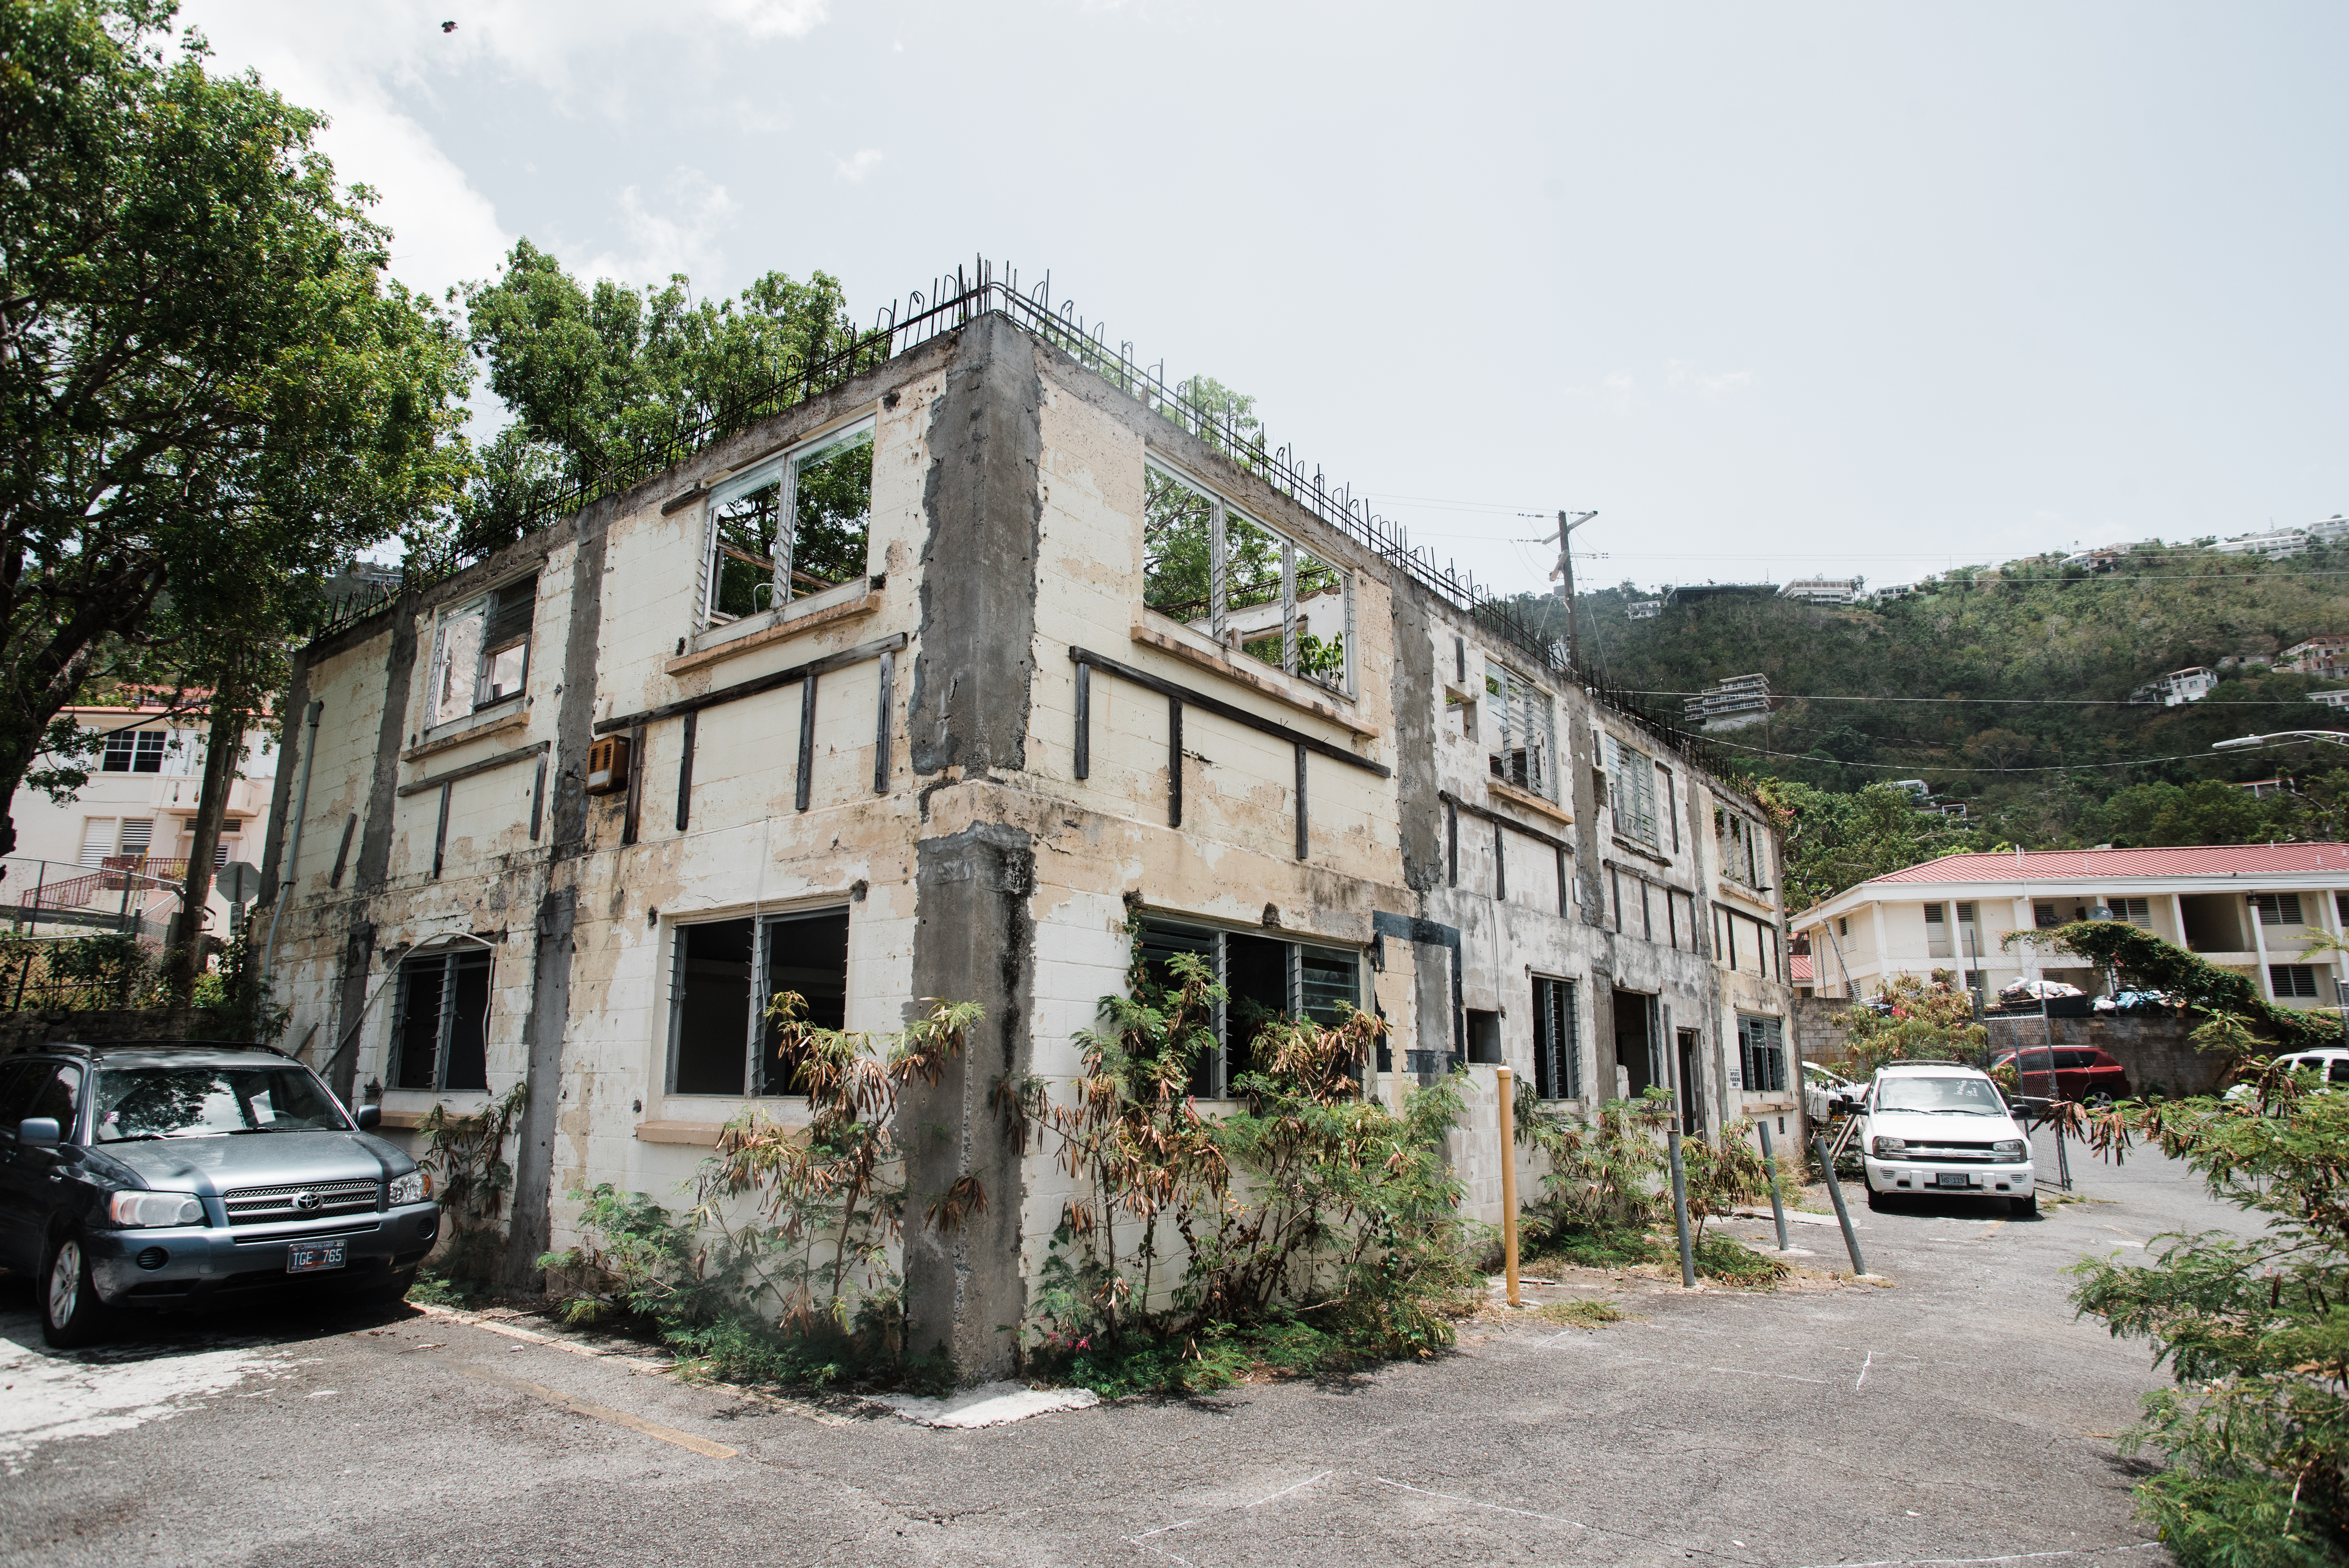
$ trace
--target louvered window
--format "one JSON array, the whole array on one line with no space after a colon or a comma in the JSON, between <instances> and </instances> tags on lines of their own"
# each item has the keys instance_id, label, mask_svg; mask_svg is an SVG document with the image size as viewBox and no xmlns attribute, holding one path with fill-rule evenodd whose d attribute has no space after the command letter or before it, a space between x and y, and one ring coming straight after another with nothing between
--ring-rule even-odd
<instances>
[{"instance_id":1,"label":"louvered window","mask_svg":"<svg viewBox=\"0 0 2349 1568\"><path fill-rule=\"evenodd\" d=\"M2252 895L2252 901L2258 909L2260 921L2263 926L2303 924L2303 915L2300 897L2295 893L2271 894L2261 893Z\"/></svg>"},{"instance_id":2,"label":"louvered window","mask_svg":"<svg viewBox=\"0 0 2349 1568\"><path fill-rule=\"evenodd\" d=\"M1255 1043L1267 1026L1285 1017L1304 1017L1327 1026L1340 1022L1348 1008L1362 1006L1359 954L1353 950L1288 942L1251 932L1228 931L1159 916L1147 916L1143 922L1141 953L1145 977L1153 987L1173 987L1177 982L1171 964L1177 953L1196 955L1226 995L1216 1007L1208 1045L1192 1065L1191 1092L1203 1098L1228 1098L1238 1078L1265 1065L1256 1059Z\"/></svg>"},{"instance_id":3,"label":"louvered window","mask_svg":"<svg viewBox=\"0 0 2349 1568\"><path fill-rule=\"evenodd\" d=\"M1783 1019L1740 1013L1737 1021L1744 1088L1755 1092L1783 1091L1787 1082Z\"/></svg>"},{"instance_id":4,"label":"louvered window","mask_svg":"<svg viewBox=\"0 0 2349 1568\"><path fill-rule=\"evenodd\" d=\"M1546 1099L1579 1099L1582 1094L1576 984L1569 980L1536 976L1532 982L1536 1086L1537 1097Z\"/></svg>"},{"instance_id":5,"label":"louvered window","mask_svg":"<svg viewBox=\"0 0 2349 1568\"><path fill-rule=\"evenodd\" d=\"M1607 741L1609 762L1609 791L1616 831L1626 839L1654 848L1661 847L1652 762L1647 755L1609 735Z\"/></svg>"}]
</instances>

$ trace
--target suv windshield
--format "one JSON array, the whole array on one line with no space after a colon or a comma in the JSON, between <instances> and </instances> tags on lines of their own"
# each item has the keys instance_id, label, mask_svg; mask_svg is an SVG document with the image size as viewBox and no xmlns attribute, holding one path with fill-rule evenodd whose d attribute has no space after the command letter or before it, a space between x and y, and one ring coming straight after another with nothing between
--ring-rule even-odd
<instances>
[{"instance_id":1,"label":"suv windshield","mask_svg":"<svg viewBox=\"0 0 2349 1568\"><path fill-rule=\"evenodd\" d=\"M348 1129L344 1114L313 1076L291 1065L213 1068L182 1067L105 1069L98 1075L94 1134L99 1143L150 1138Z\"/></svg>"},{"instance_id":2,"label":"suv windshield","mask_svg":"<svg viewBox=\"0 0 2349 1568\"><path fill-rule=\"evenodd\" d=\"M1987 1078L1946 1077L1919 1078L1901 1077L1880 1079L1877 1086L1877 1109L1880 1111L1948 1112L2004 1116L2007 1109L1992 1084Z\"/></svg>"}]
</instances>

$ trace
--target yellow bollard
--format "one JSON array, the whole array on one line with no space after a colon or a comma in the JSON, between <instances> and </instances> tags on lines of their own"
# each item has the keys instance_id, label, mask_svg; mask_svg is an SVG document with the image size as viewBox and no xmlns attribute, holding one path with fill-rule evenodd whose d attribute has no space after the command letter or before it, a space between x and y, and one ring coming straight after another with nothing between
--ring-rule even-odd
<instances>
[{"instance_id":1,"label":"yellow bollard","mask_svg":"<svg viewBox=\"0 0 2349 1568\"><path fill-rule=\"evenodd\" d=\"M1513 1074L1509 1067L1497 1068L1498 1115L1502 1158L1502 1192L1507 1304L1514 1307L1520 1305L1518 1223L1514 1150Z\"/></svg>"}]
</instances>

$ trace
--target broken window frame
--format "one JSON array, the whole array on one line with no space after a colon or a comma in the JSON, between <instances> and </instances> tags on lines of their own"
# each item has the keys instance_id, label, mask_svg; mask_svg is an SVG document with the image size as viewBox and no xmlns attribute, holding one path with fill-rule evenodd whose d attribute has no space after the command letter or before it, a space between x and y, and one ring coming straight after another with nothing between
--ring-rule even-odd
<instances>
[{"instance_id":1,"label":"broken window frame","mask_svg":"<svg viewBox=\"0 0 2349 1568\"><path fill-rule=\"evenodd\" d=\"M494 1004L494 958L486 948L467 944L408 954L400 960L389 1036L380 1073L386 1088L398 1091L431 1092L486 1092L488 1088L489 1023ZM480 1081L453 1081L450 1074L460 1016L452 1000L462 976L474 973L481 975L481 1016L473 1026L479 1033ZM427 974L434 975L434 1047L429 1083L409 1081L404 1039L417 1002L417 986ZM469 1080L477 1075L468 1072L462 1076Z\"/></svg>"},{"instance_id":2,"label":"broken window frame","mask_svg":"<svg viewBox=\"0 0 2349 1568\"><path fill-rule=\"evenodd\" d=\"M1281 1016L1309 1016L1325 1024L1335 1024L1340 1016L1336 1005L1343 1001L1357 1010L1368 1010L1361 949L1305 941L1281 931L1223 926L1185 915L1145 912L1141 917L1145 964L1154 937L1167 958L1176 952L1194 952L1207 960L1216 984L1229 986L1231 939L1262 940L1287 948L1285 986L1289 1006ZM1231 1039L1238 1008L1228 995L1216 1006L1212 1028L1216 1043L1193 1068L1190 1089L1195 1098L1211 1100L1231 1099ZM1308 952L1325 960L1342 959L1352 968L1353 986L1350 996L1331 992L1325 977L1319 1000L1308 988L1317 983L1308 975Z\"/></svg>"},{"instance_id":3,"label":"broken window frame","mask_svg":"<svg viewBox=\"0 0 2349 1568\"><path fill-rule=\"evenodd\" d=\"M1787 1056L1785 1041L1785 1023L1782 1018L1740 1011L1736 1015L1743 1091L1759 1093L1785 1092L1788 1086Z\"/></svg>"},{"instance_id":4,"label":"broken window frame","mask_svg":"<svg viewBox=\"0 0 2349 1568\"><path fill-rule=\"evenodd\" d=\"M1716 841L1720 851L1721 874L1727 880L1758 890L1762 885L1762 826L1740 811L1717 803L1714 808Z\"/></svg>"},{"instance_id":5,"label":"broken window frame","mask_svg":"<svg viewBox=\"0 0 2349 1568\"><path fill-rule=\"evenodd\" d=\"M1488 735L1488 773L1506 785L1556 802L1559 786L1556 739L1555 698L1547 687L1512 666L1487 655L1485 660L1484 706L1488 709L1487 721L1480 727Z\"/></svg>"},{"instance_id":6,"label":"broken window frame","mask_svg":"<svg viewBox=\"0 0 2349 1568\"><path fill-rule=\"evenodd\" d=\"M1661 853L1661 836L1655 795L1653 758L1610 734L1606 737L1609 769L1609 803L1616 835Z\"/></svg>"},{"instance_id":7,"label":"broken window frame","mask_svg":"<svg viewBox=\"0 0 2349 1568\"><path fill-rule=\"evenodd\" d=\"M719 643L819 607L825 595L853 596L871 575L872 494L868 469L862 569L838 583L809 586L798 583L795 567L798 490L802 471L850 447L877 442L877 416L868 415L852 423L828 430L740 472L713 487L704 507L704 531L695 624L698 640ZM778 486L773 537L766 558L755 557L724 543L721 527L723 508L770 486ZM752 587L753 607L739 614L719 609L723 559L730 555L767 567L768 582ZM759 586L764 586L769 596L764 609L756 605Z\"/></svg>"},{"instance_id":8,"label":"broken window frame","mask_svg":"<svg viewBox=\"0 0 2349 1568\"><path fill-rule=\"evenodd\" d=\"M836 1018L823 999L801 992L811 1002L807 1016L821 1027L844 1028L852 966L848 954L854 928L848 903L829 903L807 907L743 913L674 923L670 935L670 978L664 1092L671 1096L700 1099L804 1100L806 1089L795 1086L796 1066L773 1057L779 1031L767 1018L767 1008L778 986L775 982L778 934L789 927L838 920L843 924ZM742 984L744 1006L741 1075L734 1088L687 1088L679 1087L684 1055L690 934L697 930L740 923L750 925L750 974Z\"/></svg>"},{"instance_id":9,"label":"broken window frame","mask_svg":"<svg viewBox=\"0 0 2349 1568\"><path fill-rule=\"evenodd\" d=\"M425 727L428 732L464 722L479 713L523 699L527 689L540 574L535 570L443 611L436 619L430 660L427 666ZM465 626L476 626L471 647L460 654L460 638ZM451 697L452 676L460 683L463 697ZM460 671L454 666L460 659L466 667Z\"/></svg>"},{"instance_id":10,"label":"broken window frame","mask_svg":"<svg viewBox=\"0 0 2349 1568\"><path fill-rule=\"evenodd\" d=\"M1146 459L1144 529L1147 532L1148 487L1151 479L1176 485L1206 502L1209 512L1209 574L1206 626L1203 629L1195 617L1179 623L1209 638L1226 657L1242 656L1350 699L1355 696L1356 599L1354 573L1228 501L1208 486L1154 458ZM1279 547L1280 657L1276 663L1247 651L1247 645L1269 640L1270 627L1238 644L1231 624L1236 613L1228 603L1229 544L1234 521L1268 535ZM1300 562L1335 577L1340 596L1340 621L1334 665L1323 655L1330 642L1309 631L1300 631L1299 584ZM1146 581L1143 607L1171 619L1177 617L1150 605ZM1309 626L1313 615L1309 610L1301 619ZM1241 606L1239 614L1257 606Z\"/></svg>"},{"instance_id":11,"label":"broken window frame","mask_svg":"<svg viewBox=\"0 0 2349 1568\"><path fill-rule=\"evenodd\" d=\"M1535 1085L1537 1098L1546 1100L1579 1101L1583 1092L1578 985L1574 979L1537 974L1531 977Z\"/></svg>"}]
</instances>

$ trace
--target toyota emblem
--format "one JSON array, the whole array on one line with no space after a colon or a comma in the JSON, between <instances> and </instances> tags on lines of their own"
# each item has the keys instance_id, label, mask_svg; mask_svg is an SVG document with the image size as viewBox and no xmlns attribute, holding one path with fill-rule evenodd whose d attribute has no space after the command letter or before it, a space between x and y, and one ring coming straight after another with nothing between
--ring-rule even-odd
<instances>
[{"instance_id":1,"label":"toyota emblem","mask_svg":"<svg viewBox=\"0 0 2349 1568\"><path fill-rule=\"evenodd\" d=\"M316 1191L305 1190L295 1193L292 1200L293 1207L305 1212L316 1211L322 1206L323 1200Z\"/></svg>"}]
</instances>

